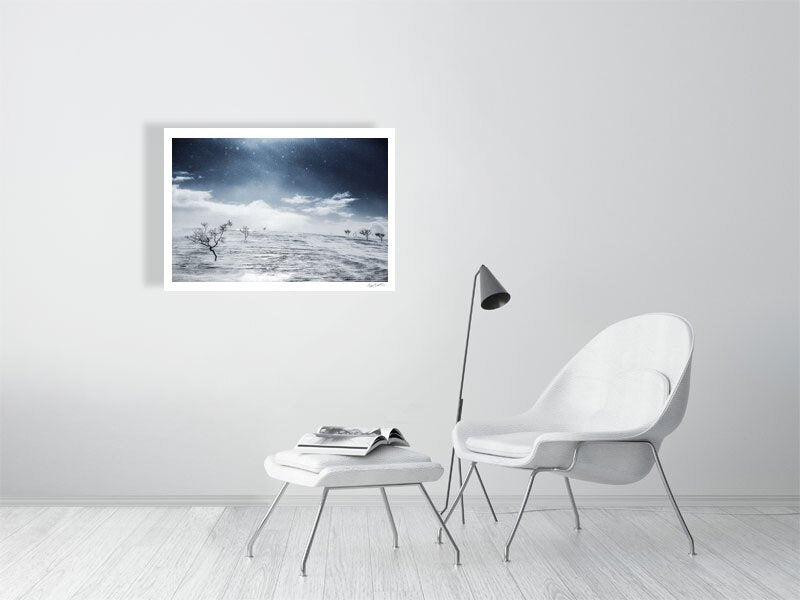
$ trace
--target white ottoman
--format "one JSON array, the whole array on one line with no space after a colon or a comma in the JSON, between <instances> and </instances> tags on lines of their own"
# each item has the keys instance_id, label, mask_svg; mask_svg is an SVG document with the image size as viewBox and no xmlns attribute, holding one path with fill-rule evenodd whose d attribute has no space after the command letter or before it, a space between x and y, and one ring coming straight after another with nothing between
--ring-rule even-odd
<instances>
[{"instance_id":1,"label":"white ottoman","mask_svg":"<svg viewBox=\"0 0 800 600\"><path fill-rule=\"evenodd\" d=\"M397 531L385 491L385 487L417 485L431 508L440 526L446 534L455 551L455 565L460 565L460 551L422 484L438 480L444 472L440 464L432 462L428 456L405 447L381 446L365 457L360 457L301 453L293 450L280 452L266 458L264 465L269 476L285 482L269 508L267 513L247 544L247 556L252 558L254 543L289 484L322 488L322 497L303 557L301 565L301 575L306 576L306 564L323 509L330 489L376 487L380 489L393 535L393 547L397 548Z\"/></svg>"}]
</instances>

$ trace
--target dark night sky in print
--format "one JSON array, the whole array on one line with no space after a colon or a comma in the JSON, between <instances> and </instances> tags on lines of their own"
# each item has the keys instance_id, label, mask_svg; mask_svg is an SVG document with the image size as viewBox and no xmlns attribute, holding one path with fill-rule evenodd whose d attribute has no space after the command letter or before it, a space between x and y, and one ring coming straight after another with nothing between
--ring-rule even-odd
<instances>
[{"instance_id":1,"label":"dark night sky in print","mask_svg":"<svg viewBox=\"0 0 800 600\"><path fill-rule=\"evenodd\" d=\"M172 142L173 190L179 190L180 197L204 194L203 198L216 203L246 205L257 200L275 210L302 216L310 222L341 222L364 219L383 219L387 218L388 146L386 138L253 139L249 138L174 138Z\"/></svg>"}]
</instances>

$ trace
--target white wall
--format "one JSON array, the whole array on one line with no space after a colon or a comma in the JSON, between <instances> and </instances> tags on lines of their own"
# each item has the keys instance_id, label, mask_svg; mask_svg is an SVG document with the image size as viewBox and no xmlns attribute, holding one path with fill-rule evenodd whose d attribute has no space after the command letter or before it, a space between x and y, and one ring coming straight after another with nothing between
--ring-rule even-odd
<instances>
[{"instance_id":1,"label":"white wall","mask_svg":"<svg viewBox=\"0 0 800 600\"><path fill-rule=\"evenodd\" d=\"M397 423L416 446L445 462L455 407L471 274L484 261L514 296L505 310L477 313L465 397L468 418L514 413L528 406L564 361L597 331L614 320L649 311L678 312L693 321L697 338L690 406L683 426L664 444L663 457L678 494L798 494L798 5L794 3L428 3L64 3L4 2L2 12L2 151L2 491L6 496L267 494L276 489L260 468L267 452L292 446L299 434L323 422ZM393 293L164 293L162 286L162 126L391 126L397 129L397 292ZM486 470L485 479L495 493L519 493L525 475ZM656 476L628 488L576 485L578 493L660 493ZM560 482L542 477L536 491L562 494Z\"/></svg>"}]
</instances>

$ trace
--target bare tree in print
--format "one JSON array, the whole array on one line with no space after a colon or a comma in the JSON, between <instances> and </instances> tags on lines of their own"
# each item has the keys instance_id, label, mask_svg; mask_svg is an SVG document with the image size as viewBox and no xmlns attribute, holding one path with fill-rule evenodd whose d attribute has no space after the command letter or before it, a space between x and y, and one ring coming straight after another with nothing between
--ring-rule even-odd
<instances>
[{"instance_id":1,"label":"bare tree in print","mask_svg":"<svg viewBox=\"0 0 800 600\"><path fill-rule=\"evenodd\" d=\"M370 229L363 229L359 231L360 236L361 235L364 236L367 241L369 240L369 237L372 232Z\"/></svg>"},{"instance_id":2,"label":"bare tree in print","mask_svg":"<svg viewBox=\"0 0 800 600\"><path fill-rule=\"evenodd\" d=\"M233 224L229 219L228 221L215 228L208 229L208 223L201 223L201 227L193 229L192 233L185 238L190 241L206 248L213 254L215 263L217 259L217 255L215 248L222 242L224 234Z\"/></svg>"}]
</instances>

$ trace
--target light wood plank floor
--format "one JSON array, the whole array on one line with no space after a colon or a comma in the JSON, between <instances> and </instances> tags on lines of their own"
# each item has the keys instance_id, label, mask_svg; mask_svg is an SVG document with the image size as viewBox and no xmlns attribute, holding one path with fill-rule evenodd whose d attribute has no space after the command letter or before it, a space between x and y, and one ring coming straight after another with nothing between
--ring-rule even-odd
<instances>
[{"instance_id":1,"label":"light wood plank floor","mask_svg":"<svg viewBox=\"0 0 800 600\"><path fill-rule=\"evenodd\" d=\"M426 506L405 503L394 507L401 548L392 550L392 536L382 506L328 505L303 579L298 568L316 508L287 504L278 508L261 536L252 559L242 556L246 540L264 513L265 507L0 507L0 600L280 599L504 599L575 598L644 599L800 599L800 520L796 506L686 507L683 512L697 542L697 557L688 557L686 541L669 508L581 508L583 530L574 532L570 509L532 509L523 520L508 564L501 561L502 547L514 517L514 506L498 506L501 522L495 525L482 507L467 508L467 526L455 522L451 529L462 550L462 567L453 568L451 546L434 544L435 523Z\"/></svg>"}]
</instances>

